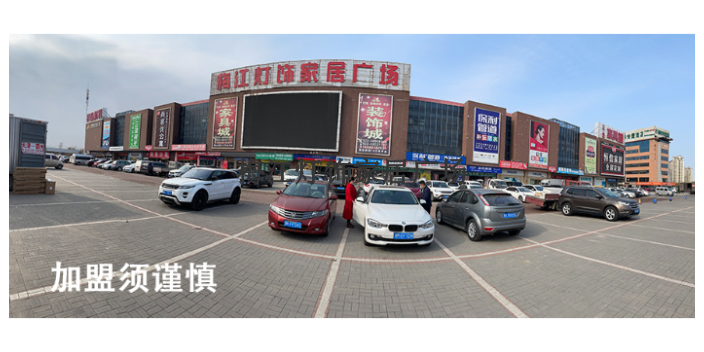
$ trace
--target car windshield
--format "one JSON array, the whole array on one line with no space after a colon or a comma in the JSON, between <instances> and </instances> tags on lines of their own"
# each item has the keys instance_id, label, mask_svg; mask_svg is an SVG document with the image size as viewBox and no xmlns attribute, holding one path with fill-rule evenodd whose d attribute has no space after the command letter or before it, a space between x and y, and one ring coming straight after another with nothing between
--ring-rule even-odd
<instances>
[{"instance_id":1,"label":"car windshield","mask_svg":"<svg viewBox=\"0 0 704 352\"><path fill-rule=\"evenodd\" d=\"M518 190L521 192L526 193L530 193L531 191L526 188L522 187L518 187Z\"/></svg>"},{"instance_id":2,"label":"car windshield","mask_svg":"<svg viewBox=\"0 0 704 352\"><path fill-rule=\"evenodd\" d=\"M296 170L287 170L285 173L285 175L290 176L298 176L299 174L300 173Z\"/></svg>"},{"instance_id":3,"label":"car windshield","mask_svg":"<svg viewBox=\"0 0 704 352\"><path fill-rule=\"evenodd\" d=\"M419 184L414 182L408 182L403 184L404 187L413 188L419 188Z\"/></svg>"},{"instance_id":4,"label":"car windshield","mask_svg":"<svg viewBox=\"0 0 704 352\"><path fill-rule=\"evenodd\" d=\"M294 183L287 187L283 192L284 195L299 197L314 198L326 198L326 185L322 184L314 184L312 185L306 182L300 182L298 183Z\"/></svg>"},{"instance_id":5,"label":"car windshield","mask_svg":"<svg viewBox=\"0 0 704 352\"><path fill-rule=\"evenodd\" d=\"M191 168L193 166L189 164L186 164L179 168L179 170L187 170Z\"/></svg>"},{"instance_id":6,"label":"car windshield","mask_svg":"<svg viewBox=\"0 0 704 352\"><path fill-rule=\"evenodd\" d=\"M543 187L539 186L533 186L533 188L537 191L542 191L544 190Z\"/></svg>"},{"instance_id":7,"label":"car windshield","mask_svg":"<svg viewBox=\"0 0 704 352\"><path fill-rule=\"evenodd\" d=\"M448 184L445 182L433 182L433 187L440 188L449 188Z\"/></svg>"},{"instance_id":8,"label":"car windshield","mask_svg":"<svg viewBox=\"0 0 704 352\"><path fill-rule=\"evenodd\" d=\"M371 203L380 204L412 205L418 204L416 197L412 193L408 191L388 190L379 190L377 189L372 195Z\"/></svg>"},{"instance_id":9,"label":"car windshield","mask_svg":"<svg viewBox=\"0 0 704 352\"><path fill-rule=\"evenodd\" d=\"M459 187L459 184L455 182L451 183L448 183L448 186L453 187Z\"/></svg>"},{"instance_id":10,"label":"car windshield","mask_svg":"<svg viewBox=\"0 0 704 352\"><path fill-rule=\"evenodd\" d=\"M478 185L472 184L471 186L470 184L470 189L481 189L484 188Z\"/></svg>"},{"instance_id":11,"label":"car windshield","mask_svg":"<svg viewBox=\"0 0 704 352\"><path fill-rule=\"evenodd\" d=\"M600 189L598 192L609 198L619 198L621 197L617 194L607 189Z\"/></svg>"},{"instance_id":12,"label":"car windshield","mask_svg":"<svg viewBox=\"0 0 704 352\"><path fill-rule=\"evenodd\" d=\"M507 194L501 194L496 193L492 194L485 194L481 196L492 206L515 205L520 205L521 203L512 196Z\"/></svg>"},{"instance_id":13,"label":"car windshield","mask_svg":"<svg viewBox=\"0 0 704 352\"><path fill-rule=\"evenodd\" d=\"M195 168L192 169L187 171L180 177L185 178L189 178L201 180L205 180L209 177L212 172L211 170Z\"/></svg>"}]
</instances>

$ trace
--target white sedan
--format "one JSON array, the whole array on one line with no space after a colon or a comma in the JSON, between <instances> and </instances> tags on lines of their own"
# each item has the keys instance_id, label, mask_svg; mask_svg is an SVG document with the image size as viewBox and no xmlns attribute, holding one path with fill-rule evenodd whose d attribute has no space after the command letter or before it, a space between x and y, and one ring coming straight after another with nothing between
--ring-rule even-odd
<instances>
[{"instance_id":1,"label":"white sedan","mask_svg":"<svg viewBox=\"0 0 704 352\"><path fill-rule=\"evenodd\" d=\"M364 244L368 246L377 245L384 246L389 244L404 245L417 245L426 246L431 244L434 239L434 223L432 217L420 206L426 201L417 199L410 189L396 186L378 186L372 188L366 197L358 197L353 204L353 219L364 228Z\"/></svg>"},{"instance_id":2,"label":"white sedan","mask_svg":"<svg viewBox=\"0 0 704 352\"><path fill-rule=\"evenodd\" d=\"M522 202L525 202L526 196L535 196L535 192L528 189L529 188L521 187L514 187L512 186L502 190L512 195L513 197Z\"/></svg>"}]
</instances>

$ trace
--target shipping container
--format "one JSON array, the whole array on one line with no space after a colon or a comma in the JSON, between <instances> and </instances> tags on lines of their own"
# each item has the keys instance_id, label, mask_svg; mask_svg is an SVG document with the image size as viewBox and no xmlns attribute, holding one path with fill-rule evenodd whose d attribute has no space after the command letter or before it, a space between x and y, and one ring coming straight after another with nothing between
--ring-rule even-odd
<instances>
[{"instance_id":1,"label":"shipping container","mask_svg":"<svg viewBox=\"0 0 704 352\"><path fill-rule=\"evenodd\" d=\"M13 180L13 174L16 167L44 167L47 131L47 126L48 122L19 117L9 114L10 168L9 167L10 190L12 190Z\"/></svg>"}]
</instances>

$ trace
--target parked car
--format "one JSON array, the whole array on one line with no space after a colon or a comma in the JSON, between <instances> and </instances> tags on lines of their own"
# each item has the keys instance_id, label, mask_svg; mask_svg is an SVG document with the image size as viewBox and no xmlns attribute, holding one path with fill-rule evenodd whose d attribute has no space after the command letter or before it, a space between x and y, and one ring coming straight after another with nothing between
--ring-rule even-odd
<instances>
[{"instance_id":1,"label":"parked car","mask_svg":"<svg viewBox=\"0 0 704 352\"><path fill-rule=\"evenodd\" d=\"M527 188L523 187L519 187L511 186L503 190L504 191L510 194L515 198L523 203L526 202L526 196L535 196L535 193Z\"/></svg>"},{"instance_id":2,"label":"parked car","mask_svg":"<svg viewBox=\"0 0 704 352\"><path fill-rule=\"evenodd\" d=\"M433 199L441 199L449 197L449 195L453 193L453 190L448 186L446 182L442 181L426 181L426 185L431 191Z\"/></svg>"},{"instance_id":3,"label":"parked car","mask_svg":"<svg viewBox=\"0 0 704 352\"><path fill-rule=\"evenodd\" d=\"M342 180L338 179L338 177L337 176L333 176L330 181L333 192L340 198L344 199L346 196L346 188L345 190L346 185L342 183Z\"/></svg>"},{"instance_id":4,"label":"parked car","mask_svg":"<svg viewBox=\"0 0 704 352\"><path fill-rule=\"evenodd\" d=\"M639 188L641 191L644 197L645 195L646 197L650 195L650 191L644 188Z\"/></svg>"},{"instance_id":5,"label":"parked car","mask_svg":"<svg viewBox=\"0 0 704 352\"><path fill-rule=\"evenodd\" d=\"M507 187L521 187L523 186L522 182L516 181L506 181Z\"/></svg>"},{"instance_id":6,"label":"parked car","mask_svg":"<svg viewBox=\"0 0 704 352\"><path fill-rule=\"evenodd\" d=\"M109 160L106 159L100 159L96 160L92 165L91 163L91 167L99 167L100 164L105 162Z\"/></svg>"},{"instance_id":7,"label":"parked car","mask_svg":"<svg viewBox=\"0 0 704 352\"><path fill-rule=\"evenodd\" d=\"M380 179L370 179L369 181L365 183L362 187L365 192L368 194L372 187L380 185L387 185L385 184L387 183Z\"/></svg>"},{"instance_id":8,"label":"parked car","mask_svg":"<svg viewBox=\"0 0 704 352\"><path fill-rule=\"evenodd\" d=\"M448 187L450 187L451 188L453 192L458 190L461 186L461 182L448 182Z\"/></svg>"},{"instance_id":9,"label":"parked car","mask_svg":"<svg viewBox=\"0 0 704 352\"><path fill-rule=\"evenodd\" d=\"M558 206L564 215L570 216L576 213L588 213L599 214L603 216L609 221L616 221L620 218L627 218L640 213L638 202L620 197L606 188L599 188L579 186L571 186L563 189L558 202Z\"/></svg>"},{"instance_id":10,"label":"parked car","mask_svg":"<svg viewBox=\"0 0 704 352\"><path fill-rule=\"evenodd\" d=\"M136 164L135 162L130 163L132 164L127 165L122 168L122 171L130 173L134 173L135 172Z\"/></svg>"},{"instance_id":11,"label":"parked car","mask_svg":"<svg viewBox=\"0 0 704 352\"><path fill-rule=\"evenodd\" d=\"M336 213L338 197L332 191L330 184L325 181L317 181L313 184L303 182L293 183L283 191L275 191L279 196L271 203L268 215L269 227L274 230L285 231L325 236L329 234L331 225Z\"/></svg>"},{"instance_id":12,"label":"parked car","mask_svg":"<svg viewBox=\"0 0 704 352\"><path fill-rule=\"evenodd\" d=\"M240 181L232 171L228 170L213 168L193 168L177 178L168 179L162 182L159 188L158 196L161 201L167 204L186 205L190 205L191 209L198 211L202 210L208 202L223 200L228 200L232 204L238 204L241 194L241 188Z\"/></svg>"},{"instance_id":13,"label":"parked car","mask_svg":"<svg viewBox=\"0 0 704 352\"><path fill-rule=\"evenodd\" d=\"M367 197L357 197L353 204L353 219L364 228L364 244L368 246L375 245L385 246L390 244L399 245L415 245L426 246L431 244L434 239L434 223L432 218L421 206L426 200L418 200L411 190L403 187L395 186L379 186L371 188Z\"/></svg>"},{"instance_id":14,"label":"parked car","mask_svg":"<svg viewBox=\"0 0 704 352\"><path fill-rule=\"evenodd\" d=\"M523 205L511 195L503 191L491 189L469 189L453 193L449 198L437 204L435 217L438 224L446 224L464 229L471 241L480 241L483 236L492 235L506 230L510 235L518 235L526 227L525 209Z\"/></svg>"},{"instance_id":15,"label":"parked car","mask_svg":"<svg viewBox=\"0 0 704 352\"><path fill-rule=\"evenodd\" d=\"M674 193L670 187L656 187L656 188L655 192L657 196L674 196Z\"/></svg>"},{"instance_id":16,"label":"parked car","mask_svg":"<svg viewBox=\"0 0 704 352\"><path fill-rule=\"evenodd\" d=\"M143 161L140 168L139 172L146 175L155 176L159 174L159 172L155 172L154 168L162 168L166 169L168 167L165 163L157 161Z\"/></svg>"},{"instance_id":17,"label":"parked car","mask_svg":"<svg viewBox=\"0 0 704 352\"><path fill-rule=\"evenodd\" d=\"M184 173L189 170L193 168L195 165L191 164L185 164L180 167L175 169L170 170L167 177L171 178L174 177L179 177ZM233 170L229 170L233 172L235 171Z\"/></svg>"},{"instance_id":18,"label":"parked car","mask_svg":"<svg viewBox=\"0 0 704 352\"><path fill-rule=\"evenodd\" d=\"M609 190L614 193L619 195L620 197L625 198L636 198L636 193L632 191L628 191L625 189L608 188L608 190Z\"/></svg>"},{"instance_id":19,"label":"parked car","mask_svg":"<svg viewBox=\"0 0 704 352\"><path fill-rule=\"evenodd\" d=\"M272 187L273 183L273 180L266 177L266 174L262 174L261 178L257 180L258 173L245 173L242 177L242 183L247 186L252 187L259 188L263 186Z\"/></svg>"},{"instance_id":20,"label":"parked car","mask_svg":"<svg viewBox=\"0 0 704 352\"><path fill-rule=\"evenodd\" d=\"M116 160L111 160L100 164L99 167L100 169L104 169L107 170L109 166L110 166L116 163L118 161Z\"/></svg>"},{"instance_id":21,"label":"parked car","mask_svg":"<svg viewBox=\"0 0 704 352\"><path fill-rule=\"evenodd\" d=\"M490 179L485 181L486 183L486 188L489 189L504 189L508 187L507 183L505 180L497 179Z\"/></svg>"},{"instance_id":22,"label":"parked car","mask_svg":"<svg viewBox=\"0 0 704 352\"><path fill-rule=\"evenodd\" d=\"M130 165L131 163L130 161L126 160L118 160L108 165L103 168L109 170L122 171L124 167Z\"/></svg>"},{"instance_id":23,"label":"parked car","mask_svg":"<svg viewBox=\"0 0 704 352\"><path fill-rule=\"evenodd\" d=\"M91 166L87 163L96 159L89 155L77 154L73 154L69 159L69 163L71 163L77 166L80 165L84 165Z\"/></svg>"},{"instance_id":24,"label":"parked car","mask_svg":"<svg viewBox=\"0 0 704 352\"><path fill-rule=\"evenodd\" d=\"M294 169L290 169L285 171L284 176L284 181L287 182L291 182L295 181L299 178L300 174L299 170ZM303 171L304 175L306 178L306 180L311 180L309 179L313 177L311 170L304 169Z\"/></svg>"},{"instance_id":25,"label":"parked car","mask_svg":"<svg viewBox=\"0 0 704 352\"><path fill-rule=\"evenodd\" d=\"M64 163L68 163L70 158L71 157L67 156L64 155L59 157L62 162Z\"/></svg>"},{"instance_id":26,"label":"parked car","mask_svg":"<svg viewBox=\"0 0 704 352\"><path fill-rule=\"evenodd\" d=\"M420 199L421 191L420 186L418 182L412 182L408 181L408 182L403 183L403 187L410 189L413 194L419 199Z\"/></svg>"},{"instance_id":27,"label":"parked car","mask_svg":"<svg viewBox=\"0 0 704 352\"><path fill-rule=\"evenodd\" d=\"M329 179L329 177L327 175L323 174L316 174L315 176L315 180L318 181L328 181Z\"/></svg>"},{"instance_id":28,"label":"parked car","mask_svg":"<svg viewBox=\"0 0 704 352\"><path fill-rule=\"evenodd\" d=\"M626 192L630 192L634 194L636 198L637 197L642 197L643 195L643 193L641 189L635 188L630 187L625 189Z\"/></svg>"},{"instance_id":29,"label":"parked car","mask_svg":"<svg viewBox=\"0 0 704 352\"><path fill-rule=\"evenodd\" d=\"M53 167L56 169L62 169L64 165L62 160L58 157L56 155L50 154L45 154L45 159L44 166L47 167Z\"/></svg>"}]
</instances>

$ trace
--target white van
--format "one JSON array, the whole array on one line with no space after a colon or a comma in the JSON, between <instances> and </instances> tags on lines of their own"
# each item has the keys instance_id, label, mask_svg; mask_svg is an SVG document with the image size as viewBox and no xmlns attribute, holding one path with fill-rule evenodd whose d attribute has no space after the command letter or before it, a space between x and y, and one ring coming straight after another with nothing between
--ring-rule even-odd
<instances>
[{"instance_id":1,"label":"white van","mask_svg":"<svg viewBox=\"0 0 704 352\"><path fill-rule=\"evenodd\" d=\"M673 196L674 194L674 193L671 188L667 187L656 187L655 192L656 190L656 195L661 196Z\"/></svg>"},{"instance_id":2,"label":"white van","mask_svg":"<svg viewBox=\"0 0 704 352\"><path fill-rule=\"evenodd\" d=\"M86 165L87 162L94 158L90 155L74 154L69 158L69 163L71 163L75 165Z\"/></svg>"}]
</instances>

